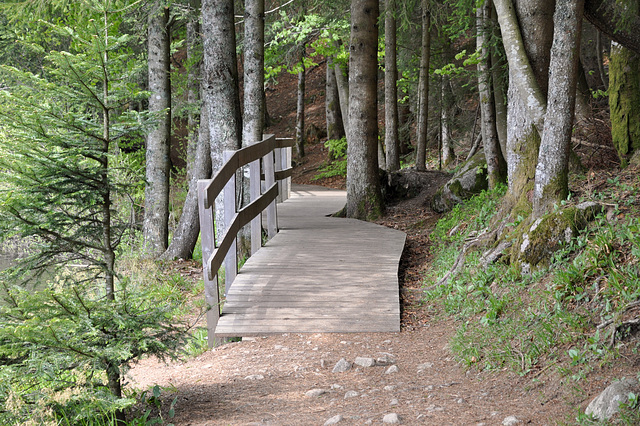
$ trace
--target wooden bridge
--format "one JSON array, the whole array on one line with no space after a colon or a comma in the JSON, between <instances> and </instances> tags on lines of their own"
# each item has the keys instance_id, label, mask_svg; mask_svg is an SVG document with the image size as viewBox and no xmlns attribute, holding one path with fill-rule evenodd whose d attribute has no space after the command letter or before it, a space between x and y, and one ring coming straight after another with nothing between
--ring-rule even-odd
<instances>
[{"instance_id":1,"label":"wooden bridge","mask_svg":"<svg viewBox=\"0 0 640 426\"><path fill-rule=\"evenodd\" d=\"M208 315L209 343L213 344L213 336L246 336L293 332L391 332L400 330L398 267L405 240L405 233L367 222L329 216L345 207L346 192L311 186L294 186L289 198L290 168L287 163L290 141L277 141L271 136L259 143L236 153L225 153L230 160L211 181L200 181L200 205L206 299L212 308ZM236 275L235 240L238 229L252 220L254 239L258 240L264 221L270 238L262 247L254 242L251 256ZM235 170L244 164L253 164L254 188L251 204L237 211L235 207ZM225 197L231 205L225 206L226 232L217 247L213 247L214 233L212 205L208 200L213 200L226 184ZM220 313L217 276L208 271L218 271L225 256L226 297ZM261 190L255 177L262 175ZM278 193L282 202L275 206Z\"/></svg>"}]
</instances>

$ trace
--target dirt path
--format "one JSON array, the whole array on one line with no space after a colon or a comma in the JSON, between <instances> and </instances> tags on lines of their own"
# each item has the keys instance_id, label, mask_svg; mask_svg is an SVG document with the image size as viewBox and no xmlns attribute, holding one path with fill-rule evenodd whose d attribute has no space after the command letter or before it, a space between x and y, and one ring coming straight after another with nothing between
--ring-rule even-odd
<instances>
[{"instance_id":1,"label":"dirt path","mask_svg":"<svg viewBox=\"0 0 640 426\"><path fill-rule=\"evenodd\" d=\"M347 425L382 424L386 415L388 422L395 413L402 424L452 425L503 425L515 418L523 424L551 424L568 419L573 406L586 403L578 397L566 401L556 379L546 379L543 374L534 380L507 373L486 373L462 369L447 347L457 324L436 317L437 309L421 304L422 274L430 258L428 236L438 217L427 206L430 193L388 208L386 217L379 223L407 232L407 242L401 266L402 328L401 333L283 335L252 339L228 344L190 360L164 365L152 359L143 360L129 374L132 386L145 390L157 384L163 388L162 397L164 409L176 398L174 425L322 425L331 420ZM335 366L342 358L353 364L357 357L364 358L362 364L379 359L384 364L367 367L354 365L347 372L333 372ZM312 389L321 395L307 396Z\"/></svg>"},{"instance_id":2,"label":"dirt path","mask_svg":"<svg viewBox=\"0 0 640 426\"><path fill-rule=\"evenodd\" d=\"M414 330L388 334L338 334L286 335L252 339L228 344L186 362L163 366L152 360L145 360L131 372L135 385L143 388L160 384L167 402L177 396L174 425L324 425L330 418L342 417L340 424L381 424L386 415L397 414L402 424L501 425L511 415L524 424L554 424L550 419L562 420L568 407L562 400L542 396L523 379L518 377L465 371L453 359L446 346L453 326L445 322L429 321ZM380 359L386 364L367 367L355 365L347 372L333 372L334 367L341 358L353 363L357 357ZM307 396L308 391L319 389L320 396Z\"/></svg>"}]
</instances>

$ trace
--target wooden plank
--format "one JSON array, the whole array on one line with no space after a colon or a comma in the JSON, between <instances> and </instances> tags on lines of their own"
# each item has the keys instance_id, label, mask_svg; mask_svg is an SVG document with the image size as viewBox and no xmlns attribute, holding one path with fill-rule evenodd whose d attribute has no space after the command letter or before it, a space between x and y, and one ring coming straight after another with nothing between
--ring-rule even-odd
<instances>
[{"instance_id":1,"label":"wooden plank","mask_svg":"<svg viewBox=\"0 0 640 426\"><path fill-rule=\"evenodd\" d=\"M342 208L347 200L344 192L327 190L322 188L295 186L292 197L278 207L280 232L246 262L228 293L216 331L219 336L242 336L290 332L354 332L399 331L400 317L398 278L398 266L405 239L404 233L376 225L355 220L326 217Z\"/></svg>"}]
</instances>

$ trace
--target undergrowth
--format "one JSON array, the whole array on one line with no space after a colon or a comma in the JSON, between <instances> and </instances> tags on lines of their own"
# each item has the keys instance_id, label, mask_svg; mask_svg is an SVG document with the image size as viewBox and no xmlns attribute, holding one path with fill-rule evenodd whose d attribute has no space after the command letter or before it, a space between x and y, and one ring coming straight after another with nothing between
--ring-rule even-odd
<instances>
[{"instance_id":1,"label":"undergrowth","mask_svg":"<svg viewBox=\"0 0 640 426\"><path fill-rule=\"evenodd\" d=\"M453 265L465 241L482 232L498 209L504 187L495 191L485 192L458 206L440 220L431 236L435 258L425 280L425 299L440 306L444 314L454 317L459 325L451 343L451 350L463 365L483 370L509 369L519 374L534 377L552 368L571 383L578 383L594 370L609 365L618 358L623 348L637 353L640 346L632 337L633 327L624 326L622 313L640 298L640 219L631 215L620 215L616 204L609 218L603 213L586 229L554 255L549 267L528 275L522 274L519 267L499 261L484 268L479 264L480 252L468 254L462 271L442 286L433 286ZM622 424L640 424L637 398L624 406L628 408L619 418ZM596 424L583 415L577 420L585 424Z\"/></svg>"}]
</instances>

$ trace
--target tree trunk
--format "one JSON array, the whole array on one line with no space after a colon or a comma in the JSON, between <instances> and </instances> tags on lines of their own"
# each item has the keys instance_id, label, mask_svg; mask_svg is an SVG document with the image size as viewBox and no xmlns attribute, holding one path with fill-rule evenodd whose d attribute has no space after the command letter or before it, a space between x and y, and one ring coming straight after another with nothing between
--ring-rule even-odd
<instances>
[{"instance_id":1,"label":"tree trunk","mask_svg":"<svg viewBox=\"0 0 640 426\"><path fill-rule=\"evenodd\" d=\"M495 188L498 184L506 181L506 163L502 154L497 130L494 97L492 91L491 55L488 43L490 38L490 20L491 4L488 0L476 9L477 50L481 53L478 65L478 85L481 119L481 131L487 167L488 180L490 189Z\"/></svg>"},{"instance_id":2,"label":"tree trunk","mask_svg":"<svg viewBox=\"0 0 640 426\"><path fill-rule=\"evenodd\" d=\"M170 159L169 155L171 130L171 97L170 74L170 37L168 25L169 17L169 9L165 7L163 2L156 2L149 17L148 44L148 64L149 90L151 94L149 98L149 112L158 118L157 126L149 134L147 138L146 157L146 172L145 207L143 233L146 249L151 256L155 257L160 255L166 250L168 242L169 193L170 173Z\"/></svg>"},{"instance_id":3,"label":"tree trunk","mask_svg":"<svg viewBox=\"0 0 640 426\"><path fill-rule=\"evenodd\" d=\"M168 247L161 257L162 260L185 259L191 259L200 231L198 215L197 180L211 178L211 162L209 140L203 133L208 134L208 130L200 127L200 117L196 112L190 111L188 119L189 140L187 162L187 168L188 190L180 218ZM200 65L193 63L199 44L199 26L198 22L200 7L199 0L191 0L191 14L187 26L187 36L186 45L187 61L191 66L189 72L188 101L190 105L197 105L200 98L199 93ZM206 109L202 108L201 115L206 116ZM209 125L205 119L202 124Z\"/></svg>"},{"instance_id":4,"label":"tree trunk","mask_svg":"<svg viewBox=\"0 0 640 426\"><path fill-rule=\"evenodd\" d=\"M615 42L612 42L609 69L609 101L611 124L612 140L622 164L625 166L632 154L640 149L640 72L640 60L638 55Z\"/></svg>"},{"instance_id":5,"label":"tree trunk","mask_svg":"<svg viewBox=\"0 0 640 426\"><path fill-rule=\"evenodd\" d=\"M338 90L336 80L335 67L331 58L327 59L325 92L326 90L325 104L327 140L338 140L345 136L345 132L340 107Z\"/></svg>"},{"instance_id":6,"label":"tree trunk","mask_svg":"<svg viewBox=\"0 0 640 426\"><path fill-rule=\"evenodd\" d=\"M235 150L241 147L242 124L238 86L238 76L234 19L234 0L202 0L202 21L204 72L203 80L204 88L204 107L208 109L213 172L215 173L222 163L222 150Z\"/></svg>"},{"instance_id":7,"label":"tree trunk","mask_svg":"<svg viewBox=\"0 0 640 426\"><path fill-rule=\"evenodd\" d=\"M426 159L427 137L428 123L429 101L429 84L430 50L431 41L430 32L430 19L429 0L421 0L422 14L422 37L420 67L418 94L418 116L417 131L416 154L416 169L422 171L426 170Z\"/></svg>"},{"instance_id":8,"label":"tree trunk","mask_svg":"<svg viewBox=\"0 0 640 426\"><path fill-rule=\"evenodd\" d=\"M579 51L584 0L556 0L556 10L554 16L554 34L549 73L549 90L547 110L547 117L545 121L536 170L533 204L534 217L539 217L551 211L554 205L559 203L568 196L568 170L571 136L573 124L579 57Z\"/></svg>"},{"instance_id":9,"label":"tree trunk","mask_svg":"<svg viewBox=\"0 0 640 426\"><path fill-rule=\"evenodd\" d=\"M252 144L262 140L264 125L264 49L264 29L265 9L264 0L246 0L245 5L245 11L244 60L244 107L243 130L243 140L245 144Z\"/></svg>"},{"instance_id":10,"label":"tree trunk","mask_svg":"<svg viewBox=\"0 0 640 426\"><path fill-rule=\"evenodd\" d=\"M336 63L335 66L335 71L336 81L339 97L339 101L342 119L343 121L343 126L348 137L349 129L349 91L348 70L343 70L341 66Z\"/></svg>"},{"instance_id":11,"label":"tree trunk","mask_svg":"<svg viewBox=\"0 0 640 426\"><path fill-rule=\"evenodd\" d=\"M396 4L396 0L386 0L385 29L385 135L386 157L386 171L391 172L399 170L400 166L399 156L398 105L397 81L398 79L396 37L396 19L394 15Z\"/></svg>"},{"instance_id":12,"label":"tree trunk","mask_svg":"<svg viewBox=\"0 0 640 426\"><path fill-rule=\"evenodd\" d=\"M507 151L507 95L508 78L507 63L505 59L504 47L501 44L490 49L491 54L490 63L492 64L491 71L494 100L496 129L503 158L506 165ZM497 19L497 14L492 0L491 16L492 36L499 40L501 39L501 34Z\"/></svg>"},{"instance_id":13,"label":"tree trunk","mask_svg":"<svg viewBox=\"0 0 640 426\"><path fill-rule=\"evenodd\" d=\"M442 167L448 167L455 159L455 154L452 141L450 135L450 125L449 110L450 100L447 88L449 84L449 79L445 76L441 76L441 114L440 118L441 124L440 128L441 134L440 133Z\"/></svg>"},{"instance_id":14,"label":"tree trunk","mask_svg":"<svg viewBox=\"0 0 640 426\"><path fill-rule=\"evenodd\" d=\"M300 56L300 66L301 68L298 73L297 100L296 123L296 143L298 158L303 158L305 155L304 147L305 143L305 109L304 107L305 99L306 71L304 63L304 51L305 47L303 44Z\"/></svg>"},{"instance_id":15,"label":"tree trunk","mask_svg":"<svg viewBox=\"0 0 640 426\"><path fill-rule=\"evenodd\" d=\"M508 123L507 144L508 159L507 157L509 190L505 200L507 211L516 206L512 214L526 216L531 207L530 203L533 190L541 134L543 127L546 104L545 96L547 85L549 54L553 33L552 29L554 4L553 0L536 1L532 0L518 0L514 8L509 0L494 0L502 32L504 44L509 64L509 84L507 114Z\"/></svg>"},{"instance_id":16,"label":"tree trunk","mask_svg":"<svg viewBox=\"0 0 640 426\"><path fill-rule=\"evenodd\" d=\"M379 0L353 0L351 4L351 27L349 68L351 73L349 81L349 115L347 169L347 216L360 219L368 219L380 216L383 210L383 203L378 173L377 151L378 137L377 112L377 53L378 31L377 22L379 11Z\"/></svg>"}]
</instances>

